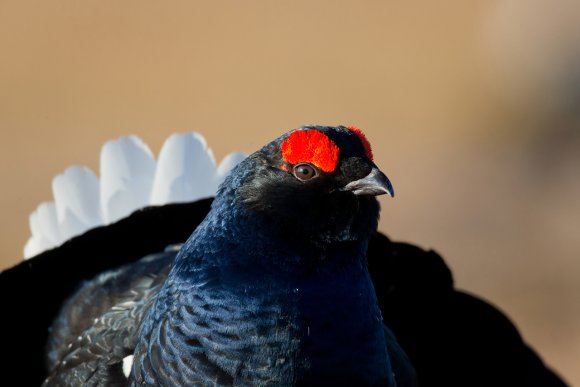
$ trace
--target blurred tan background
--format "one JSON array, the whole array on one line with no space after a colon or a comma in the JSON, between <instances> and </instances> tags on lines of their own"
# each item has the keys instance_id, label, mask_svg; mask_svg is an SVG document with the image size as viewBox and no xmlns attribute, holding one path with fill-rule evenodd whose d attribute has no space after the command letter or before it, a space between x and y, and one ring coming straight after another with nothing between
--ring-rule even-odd
<instances>
[{"instance_id":1,"label":"blurred tan background","mask_svg":"<svg viewBox=\"0 0 580 387\"><path fill-rule=\"evenodd\" d=\"M356 125L362 127L373 144L378 164L389 174L397 192L396 199L383 199L381 229L394 238L440 251L453 270L458 287L477 294L496 304L514 320L526 340L570 383L580 385L580 144L580 4L573 0L469 1L198 1L45 1L5 0L0 3L0 211L0 269L19 262L28 234L28 214L42 201L51 200L51 178L71 164L84 164L98 172L99 151L104 141L131 133L139 135L157 154L164 139L175 131L197 130L204 134L219 160L231 150L252 151L289 129L308 123Z\"/></svg>"}]
</instances>

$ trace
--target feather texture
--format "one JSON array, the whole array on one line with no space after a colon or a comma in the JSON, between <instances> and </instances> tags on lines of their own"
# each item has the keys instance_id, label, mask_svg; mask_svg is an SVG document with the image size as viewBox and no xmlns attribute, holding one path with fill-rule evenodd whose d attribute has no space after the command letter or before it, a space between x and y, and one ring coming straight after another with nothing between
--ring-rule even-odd
<instances>
[{"instance_id":1,"label":"feather texture","mask_svg":"<svg viewBox=\"0 0 580 387\"><path fill-rule=\"evenodd\" d=\"M102 148L100 160L101 186L100 195L105 223L112 223L126 216L136 210L148 204L155 171L155 161L152 153L149 148L142 140L135 136L126 136L113 141L108 141Z\"/></svg>"},{"instance_id":2,"label":"feather texture","mask_svg":"<svg viewBox=\"0 0 580 387\"><path fill-rule=\"evenodd\" d=\"M73 166L66 169L63 173L58 175L53 179L52 186L55 203L57 219L59 226L61 239L65 240L76 234L81 233L102 223L100 212L99 199L99 182L96 176L89 168L81 166Z\"/></svg>"},{"instance_id":3,"label":"feather texture","mask_svg":"<svg viewBox=\"0 0 580 387\"><path fill-rule=\"evenodd\" d=\"M27 242L25 248L25 256L33 256L42 251L59 244L61 240L60 230L58 226L56 211L56 207L54 202L44 202L39 205L36 210L31 213L29 220L32 235Z\"/></svg>"},{"instance_id":4,"label":"feather texture","mask_svg":"<svg viewBox=\"0 0 580 387\"><path fill-rule=\"evenodd\" d=\"M173 202L186 202L214 195L217 189L216 182L216 165L213 153L202 136L196 133L177 133L170 136L166 141L161 150L150 203L158 205Z\"/></svg>"}]
</instances>

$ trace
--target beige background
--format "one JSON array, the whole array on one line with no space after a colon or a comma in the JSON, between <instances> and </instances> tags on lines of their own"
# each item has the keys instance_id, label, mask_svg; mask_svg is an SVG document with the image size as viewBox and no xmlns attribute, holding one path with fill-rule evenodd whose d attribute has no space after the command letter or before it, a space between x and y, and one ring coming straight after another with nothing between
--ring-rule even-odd
<instances>
[{"instance_id":1,"label":"beige background","mask_svg":"<svg viewBox=\"0 0 580 387\"><path fill-rule=\"evenodd\" d=\"M362 126L374 146L377 162L390 176L398 193L396 199L383 199L381 229L393 237L440 251L453 269L458 286L492 301L511 316L529 342L571 383L580 385L580 237L580 118L580 8L574 0L468 1L202 1L4 0L0 3L0 211L0 268L18 263L28 232L28 215L40 202L51 198L50 179L70 164L85 164L97 171L99 149L106 140L131 133L141 136L157 154L164 139L173 131L198 130L205 135L219 159L234 149L250 152L285 131L306 123L345 124Z\"/></svg>"}]
</instances>

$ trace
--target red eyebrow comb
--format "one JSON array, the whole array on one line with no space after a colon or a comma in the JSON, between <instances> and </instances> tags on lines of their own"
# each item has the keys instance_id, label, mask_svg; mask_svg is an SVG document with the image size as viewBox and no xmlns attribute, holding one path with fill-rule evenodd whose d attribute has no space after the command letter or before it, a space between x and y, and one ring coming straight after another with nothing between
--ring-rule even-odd
<instances>
[{"instance_id":1,"label":"red eyebrow comb","mask_svg":"<svg viewBox=\"0 0 580 387\"><path fill-rule=\"evenodd\" d=\"M325 172L333 172L336 168L340 153L340 149L328 136L317 130L312 129L308 130L298 130L291 133L286 140L283 141L281 145L282 157L288 162L292 164L303 162L311 163Z\"/></svg>"},{"instance_id":2,"label":"red eyebrow comb","mask_svg":"<svg viewBox=\"0 0 580 387\"><path fill-rule=\"evenodd\" d=\"M374 156L373 155L372 149L370 143L360 128L354 126L350 126L346 128L348 129L356 135L358 136L365 150L366 155L369 160L373 161Z\"/></svg>"}]
</instances>

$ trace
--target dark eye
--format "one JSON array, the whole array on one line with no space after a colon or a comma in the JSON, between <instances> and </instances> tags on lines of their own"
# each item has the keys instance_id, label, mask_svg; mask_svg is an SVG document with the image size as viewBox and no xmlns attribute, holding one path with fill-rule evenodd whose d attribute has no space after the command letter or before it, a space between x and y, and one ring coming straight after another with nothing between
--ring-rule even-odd
<instances>
[{"instance_id":1,"label":"dark eye","mask_svg":"<svg viewBox=\"0 0 580 387\"><path fill-rule=\"evenodd\" d=\"M294 165L293 172L294 176L300 180L303 181L309 180L317 176L317 172L315 168L309 164L308 164L302 163L304 164L299 164L295 166Z\"/></svg>"}]
</instances>

